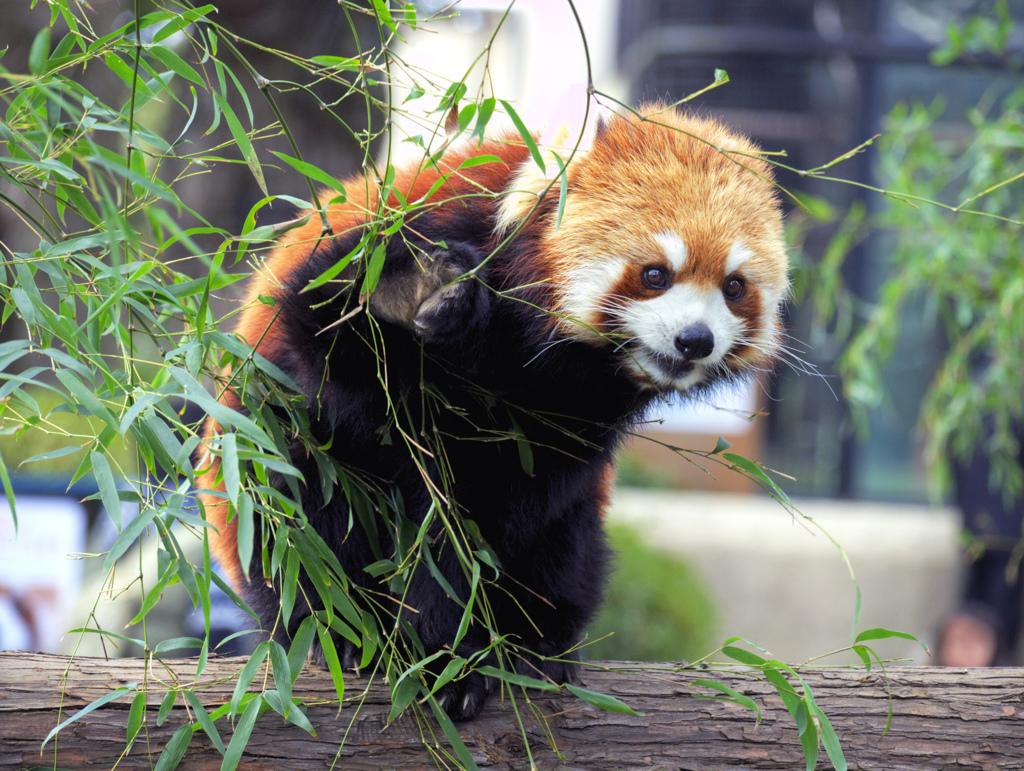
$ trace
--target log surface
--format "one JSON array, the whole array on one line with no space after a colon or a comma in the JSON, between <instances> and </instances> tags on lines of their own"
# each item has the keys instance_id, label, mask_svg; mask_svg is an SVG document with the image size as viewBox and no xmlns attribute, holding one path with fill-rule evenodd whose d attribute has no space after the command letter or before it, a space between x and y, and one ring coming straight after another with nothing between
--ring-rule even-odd
<instances>
[{"instance_id":1,"label":"log surface","mask_svg":"<svg viewBox=\"0 0 1024 771\"><path fill-rule=\"evenodd\" d=\"M771 685L744 675L677 670L672 665L605 662L611 671L586 668L578 685L621 699L644 716L604 712L567 695L531 693L516 700L534 760L539 769L801 769L805 763L794 723ZM838 734L850 768L900 771L1024 769L1024 668L973 670L892 666L884 679L878 670L814 669L800 671ZM164 723L157 725L157 710L170 685L195 682L195 659L166 659L146 666L142 659L94 659L10 652L0 653L0 768L149 769L176 729L194 718L180 697ZM347 679L346 700L359 696L337 713L337 699L329 674L307 668L295 684L294 694L306 703L316 739L272 712L260 717L238 769L299 771L331 767L353 771L438 768L431 751L445 752L446 743L433 721L419 721L409 713L388 725L389 698L386 687L355 677ZM487 769L529 769L529 758L509 700L492 699L480 717L458 728L477 765ZM131 694L119 697L69 725L40 754L40 746L51 730L78 710L120 686L134 683L147 686L145 723L129 753L124 752ZM194 689L209 711L227 702L243 658L211 659ZM219 769L223 758L201 729L195 733L179 769ZM693 694L715 695L694 681L714 678L751 698L761 707L762 719L758 725L751 710L726 702L695 698ZM224 717L215 723L226 746L230 740L232 727ZM892 728L884 735L890 692L892 696ZM817 767L831 767L823 751ZM273 680L257 676L253 685Z\"/></svg>"}]
</instances>

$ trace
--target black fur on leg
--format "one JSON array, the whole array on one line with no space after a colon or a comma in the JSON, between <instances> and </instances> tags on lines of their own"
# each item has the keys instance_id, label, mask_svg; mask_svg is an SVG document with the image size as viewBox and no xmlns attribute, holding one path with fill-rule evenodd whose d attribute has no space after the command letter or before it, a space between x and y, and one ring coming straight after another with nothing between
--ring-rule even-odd
<instances>
[{"instance_id":1,"label":"black fur on leg","mask_svg":"<svg viewBox=\"0 0 1024 771\"><path fill-rule=\"evenodd\" d=\"M608 353L577 341L562 341L554 354L546 353L550 338L536 307L493 285L486 244L422 233L424 246L412 248L407 240L392 238L378 287L360 313L352 294L328 284L307 291L310 282L353 250L354 240L327 242L288 278L274 330L278 365L296 381L306 396L311 444L328 448L333 461L352 478L371 480L388 500L401 500L402 515L416 532L428 515L435 517L422 540L447 588L421 563L406 578L406 589L388 606L389 585L364 569L381 559L405 560L394 540L398 511L377 512L379 546L375 547L339 489L325 502L319 466L303 440L295 440L290 459L304 481L301 504L309 524L337 557L347 577L349 597L360 609L399 613L419 641L400 656L409 663L452 648L471 592L466 568L448 538L459 537L463 547L474 540L452 535L432 509L442 505L446 519L469 519L501 569L484 568L477 592L485 592L493 631L483 629L481 604L455 655L474 660L492 643L491 633L504 639L501 661L523 675L560 684L576 675L575 655L566 653L579 644L602 596L610 559L600 515L621 424L642 410L647 401ZM454 720L472 719L501 683L472 671L443 686L436 696ZM261 548L256 548L245 595L268 630L279 614L279 591L262 580ZM300 572L301 588L288 627L289 634L321 603L308 577ZM359 665L363 649L335 636L342 666L349 672ZM427 670L437 677L451 658L443 654ZM315 643L312 662L324 667L323 651ZM394 618L380 617L380 629L394 629ZM530 466L524 462L522 443L529 447ZM492 652L484 660L495 667L499 660ZM360 588L374 593L361 600Z\"/></svg>"}]
</instances>

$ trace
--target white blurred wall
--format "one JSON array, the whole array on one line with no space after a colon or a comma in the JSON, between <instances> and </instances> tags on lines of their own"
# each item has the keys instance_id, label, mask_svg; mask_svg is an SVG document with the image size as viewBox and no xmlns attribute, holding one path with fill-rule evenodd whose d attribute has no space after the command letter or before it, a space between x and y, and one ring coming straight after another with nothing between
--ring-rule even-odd
<instances>
[{"instance_id":1,"label":"white blurred wall","mask_svg":"<svg viewBox=\"0 0 1024 771\"><path fill-rule=\"evenodd\" d=\"M561 0L518 0L507 14L488 57L480 58L509 5L508 0L463 0L457 4L458 18L430 21L431 10L447 8L448 2L417 2L424 29L403 34L404 41L391 46L396 58L410 66L394 70L396 82L419 80L426 84L432 78L439 84L466 79L468 99L480 93L484 98L492 96L509 101L529 127L546 126L566 91L575 84L587 84L587 59L582 41L585 34L595 88L620 100L625 98L628 84L616 72L614 51L619 0L589 0L577 3L583 34L568 3ZM412 128L418 117L428 124L428 111L437 101L424 98L406 104L410 115L395 118L400 131L421 132ZM400 105L408 94L408 89L399 89L392 102Z\"/></svg>"},{"instance_id":2,"label":"white blurred wall","mask_svg":"<svg viewBox=\"0 0 1024 771\"><path fill-rule=\"evenodd\" d=\"M651 545L685 556L700 572L718 614L715 636L717 644L732 636L743 637L788 663L796 664L851 644L858 586L862 600L858 631L879 627L912 634L931 646L938 625L956 606L962 571L958 541L961 520L953 509L901 504L817 499L795 500L798 510L812 521L793 518L781 505L764 496L685 492L664 493L619 488L610 513L611 520L628 523L646 533ZM885 658L908 658L917 663L934 663L920 645L903 639L869 643ZM851 652L825 663L845 664L858 662Z\"/></svg>"}]
</instances>

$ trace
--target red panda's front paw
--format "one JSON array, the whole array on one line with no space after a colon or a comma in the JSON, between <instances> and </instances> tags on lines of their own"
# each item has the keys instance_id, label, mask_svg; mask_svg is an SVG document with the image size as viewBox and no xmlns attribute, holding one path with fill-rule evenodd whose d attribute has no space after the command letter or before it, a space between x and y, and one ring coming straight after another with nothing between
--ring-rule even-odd
<instances>
[{"instance_id":1,"label":"red panda's front paw","mask_svg":"<svg viewBox=\"0 0 1024 771\"><path fill-rule=\"evenodd\" d=\"M415 332L427 342L443 345L451 344L458 349L464 347L465 343L484 331L490 313L491 294L481 275L470 273L480 265L481 253L473 247L454 241L444 249L433 254L434 264L444 266L437 272L446 281L423 299L416 312L413 324Z\"/></svg>"},{"instance_id":2,"label":"red panda's front paw","mask_svg":"<svg viewBox=\"0 0 1024 771\"><path fill-rule=\"evenodd\" d=\"M467 278L442 287L426 298L419 308L414 319L414 328L417 334L428 342L442 343L464 338L476 331L483 330L489 310L489 293L483 283L474 278Z\"/></svg>"},{"instance_id":3,"label":"red panda's front paw","mask_svg":"<svg viewBox=\"0 0 1024 771\"><path fill-rule=\"evenodd\" d=\"M474 718L481 712L494 684L493 679L474 672L462 678L452 682L442 687L437 693L436 697L439 705L453 721L466 721Z\"/></svg>"}]
</instances>

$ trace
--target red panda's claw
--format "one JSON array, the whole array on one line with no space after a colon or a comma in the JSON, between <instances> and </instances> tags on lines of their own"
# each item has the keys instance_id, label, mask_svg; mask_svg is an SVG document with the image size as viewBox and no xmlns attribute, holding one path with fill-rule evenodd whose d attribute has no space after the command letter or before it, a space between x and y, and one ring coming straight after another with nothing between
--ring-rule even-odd
<instances>
[{"instance_id":1,"label":"red panda's claw","mask_svg":"<svg viewBox=\"0 0 1024 771\"><path fill-rule=\"evenodd\" d=\"M472 673L461 679L450 683L444 686L438 691L437 698L439 705L453 721L465 721L475 718L481 712L487 697L493 686L493 679L476 673Z\"/></svg>"}]
</instances>

